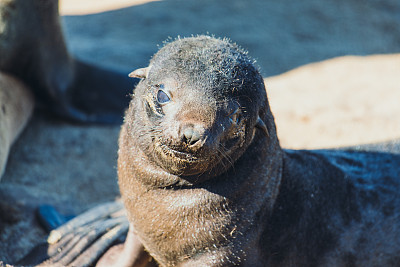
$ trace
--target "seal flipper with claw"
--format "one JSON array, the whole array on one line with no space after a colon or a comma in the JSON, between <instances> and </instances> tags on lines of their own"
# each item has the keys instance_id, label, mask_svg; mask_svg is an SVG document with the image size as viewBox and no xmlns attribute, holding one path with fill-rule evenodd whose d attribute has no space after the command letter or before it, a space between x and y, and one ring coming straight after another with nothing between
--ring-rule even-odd
<instances>
[{"instance_id":1,"label":"seal flipper with claw","mask_svg":"<svg viewBox=\"0 0 400 267\"><path fill-rule=\"evenodd\" d=\"M114 244L117 242L122 242L128 231L129 223L126 217L124 208L121 202L109 202L100 205L74 218L50 232L47 242L36 247L17 264L24 265L34 265L39 264L39 266L57 265L66 266L89 266L95 264L102 254Z\"/></svg>"}]
</instances>

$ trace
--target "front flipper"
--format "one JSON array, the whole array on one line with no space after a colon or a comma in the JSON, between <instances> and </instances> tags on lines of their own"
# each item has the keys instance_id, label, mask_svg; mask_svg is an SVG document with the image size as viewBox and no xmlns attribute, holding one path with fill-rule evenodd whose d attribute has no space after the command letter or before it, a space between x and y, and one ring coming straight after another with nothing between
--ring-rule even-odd
<instances>
[{"instance_id":1,"label":"front flipper","mask_svg":"<svg viewBox=\"0 0 400 267\"><path fill-rule=\"evenodd\" d=\"M18 264L24 265L55 266L93 266L105 252L114 244L122 243L124 238L128 234L129 223L125 214L125 210L121 202L109 202L98 206L89 210L74 218L50 232L47 242L36 247L23 259ZM126 259L114 257L119 266L123 266L118 263L125 263L125 266L144 266L149 262L150 256L145 252L143 246L131 230L127 238L126 246L121 251L121 255L114 253L115 256L127 257ZM53 222L55 218L47 218L49 221ZM102 262L107 262L106 258L102 257ZM109 259L107 264L109 267L111 262ZM111 251L117 251L114 247ZM121 244L115 248L122 247ZM46 220L46 217L41 219ZM135 264L140 263L141 265Z\"/></svg>"}]
</instances>

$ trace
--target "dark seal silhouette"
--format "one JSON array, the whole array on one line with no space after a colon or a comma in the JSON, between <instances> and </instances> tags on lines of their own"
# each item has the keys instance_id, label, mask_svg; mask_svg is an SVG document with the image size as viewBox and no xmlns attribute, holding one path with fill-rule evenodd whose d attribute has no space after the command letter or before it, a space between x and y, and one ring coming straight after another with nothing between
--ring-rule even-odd
<instances>
[{"instance_id":1,"label":"dark seal silhouette","mask_svg":"<svg viewBox=\"0 0 400 267\"><path fill-rule=\"evenodd\" d=\"M241 48L225 39L201 36L176 40L164 46L151 60L149 67L135 71L130 75L142 79L136 88L122 128L119 143L118 173L120 189L130 227L124 247L114 247L98 264L108 265L113 259L116 266L144 265L150 255L162 266L398 266L400 251L400 155L388 153L332 150L300 151L281 149L276 133L273 115L270 110L263 80L254 63ZM88 221L90 216L77 217L74 223L81 219Z\"/></svg>"},{"instance_id":2,"label":"dark seal silhouette","mask_svg":"<svg viewBox=\"0 0 400 267\"><path fill-rule=\"evenodd\" d=\"M64 38L58 12L58 0L27 1L21 0L0 1L0 71L13 75L32 89L39 106L56 115L74 121L90 123L105 123L118 124L122 122L123 113L129 102L129 94L134 83L128 79L125 74L91 65L76 59L69 53Z\"/></svg>"}]
</instances>

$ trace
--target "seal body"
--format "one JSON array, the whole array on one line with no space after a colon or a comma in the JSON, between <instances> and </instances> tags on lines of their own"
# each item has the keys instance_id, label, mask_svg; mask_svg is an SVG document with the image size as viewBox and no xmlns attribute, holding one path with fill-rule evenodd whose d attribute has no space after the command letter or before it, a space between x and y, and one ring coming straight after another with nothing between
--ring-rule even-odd
<instances>
[{"instance_id":1,"label":"seal body","mask_svg":"<svg viewBox=\"0 0 400 267\"><path fill-rule=\"evenodd\" d=\"M279 195L274 206L273 213L263 225L265 231L260 239L260 245L265 252L266 266L397 266L400 249L400 220L398 207L400 200L400 156L395 154L376 152L343 151L337 150L317 150L311 151L297 150L285 150L282 178Z\"/></svg>"},{"instance_id":2,"label":"seal body","mask_svg":"<svg viewBox=\"0 0 400 267\"><path fill-rule=\"evenodd\" d=\"M164 46L153 58L147 68L136 70L131 76L142 78L136 89L121 130L119 145L118 172L120 190L131 226L131 233L135 234L148 252L163 266L230 266L234 265L253 266L339 266L365 263L367 258L362 258L362 250L377 262L390 262L396 254L391 253L374 257L366 250L367 246L347 239L373 230L368 222L376 222L382 218L378 210L387 204L386 193L397 199L400 160L399 156L362 153L285 151L280 148L262 77L247 53L231 42L206 36L200 36L177 40ZM399 229L398 210L395 205L386 215L393 219L393 229ZM383 234L364 242L370 244L386 240ZM391 190L378 189L386 184ZM377 212L371 213L369 207Z\"/></svg>"}]
</instances>

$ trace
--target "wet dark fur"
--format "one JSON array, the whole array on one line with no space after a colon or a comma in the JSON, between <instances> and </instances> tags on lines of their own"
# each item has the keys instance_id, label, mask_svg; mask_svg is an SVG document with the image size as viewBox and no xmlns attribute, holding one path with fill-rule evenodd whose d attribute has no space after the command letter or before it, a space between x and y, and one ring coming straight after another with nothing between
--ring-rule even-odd
<instances>
[{"instance_id":1,"label":"wet dark fur","mask_svg":"<svg viewBox=\"0 0 400 267\"><path fill-rule=\"evenodd\" d=\"M167 45L157 53L150 63L150 70L137 87L121 131L118 167L120 189L132 228L150 254L162 265L217 266L398 266L400 252L399 207L400 156L394 154L332 151L283 151L279 145L262 78L245 52L228 41L201 36L194 38L181 39ZM182 130L193 126L201 132L200 144L190 146L182 141ZM171 102L165 105L158 105L155 99L161 84L171 91ZM191 160L184 162L176 152L169 152L165 155L155 148L155 142L181 152ZM240 120L232 120L232 112L239 106L241 114ZM261 131L258 117L263 121L268 131Z\"/></svg>"},{"instance_id":2,"label":"wet dark fur","mask_svg":"<svg viewBox=\"0 0 400 267\"><path fill-rule=\"evenodd\" d=\"M370 152L360 152L325 150L315 151L290 151L285 151L283 174L279 197L275 204L274 211L268 221L260 243L267 253L268 263L272 266L398 266L400 247L400 219L399 215L400 193L400 156L386 153Z\"/></svg>"}]
</instances>

